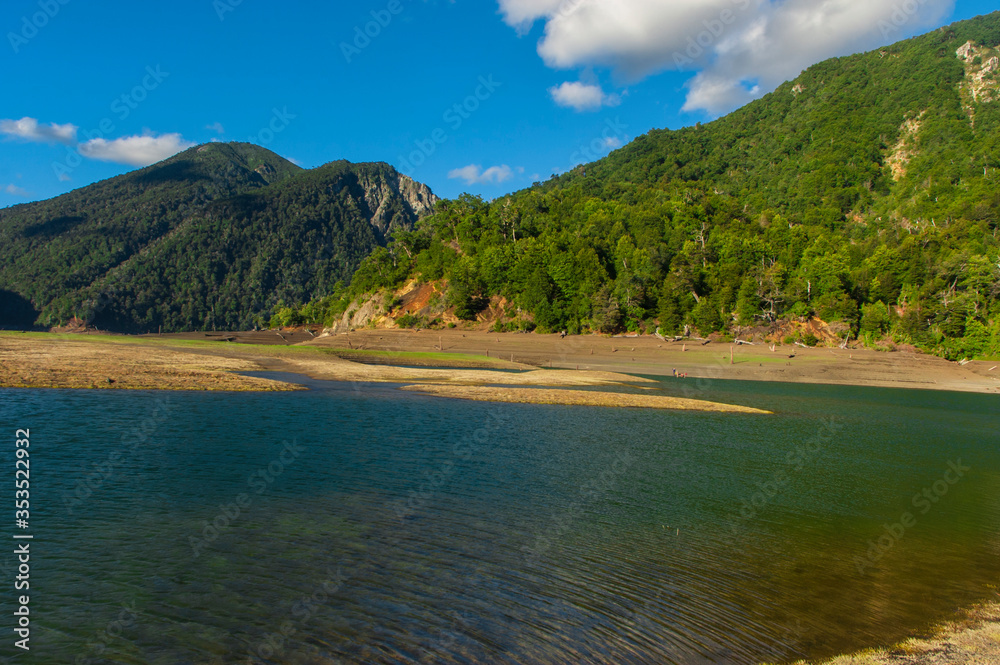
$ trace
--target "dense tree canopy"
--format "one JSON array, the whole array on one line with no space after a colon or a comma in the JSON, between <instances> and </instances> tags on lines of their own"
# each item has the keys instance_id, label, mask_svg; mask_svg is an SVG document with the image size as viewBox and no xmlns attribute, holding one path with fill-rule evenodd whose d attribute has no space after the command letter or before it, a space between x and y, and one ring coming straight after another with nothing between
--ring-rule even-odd
<instances>
[{"instance_id":1,"label":"dense tree canopy","mask_svg":"<svg viewBox=\"0 0 1000 665\"><path fill-rule=\"evenodd\" d=\"M568 331L685 330L726 333L812 315L838 325L843 334L873 343L890 338L952 357L1000 355L1000 242L998 238L1000 143L1000 12L870 52L819 63L774 92L717 121L676 131L654 130L605 158L493 202L467 195L443 202L419 222L411 200L400 194L400 176L388 165L338 162L306 172L265 150L243 144L201 146L165 162L46 202L0 210L0 288L6 293L4 310L49 326L75 315L121 330L245 327L274 316L275 323L328 322L364 295L392 299L391 291L413 279L447 284L446 304L461 318L473 319L498 295L514 304L504 325ZM960 58L957 51L970 41L975 50ZM374 206L385 218L374 224Z\"/></svg>"},{"instance_id":2,"label":"dense tree canopy","mask_svg":"<svg viewBox=\"0 0 1000 665\"><path fill-rule=\"evenodd\" d=\"M103 329L127 332L249 328L265 320L285 302L298 303L332 290L338 281L349 280L363 258L386 243L388 233L411 228L418 214L400 194L400 175L386 164L351 164L342 160L307 172L263 148L246 144L210 144L186 151L160 164L86 187L48 201L0 210L0 287L28 302L41 326L59 325L75 315ZM25 306L0 308L0 325L24 326Z\"/></svg>"},{"instance_id":3,"label":"dense tree canopy","mask_svg":"<svg viewBox=\"0 0 1000 665\"><path fill-rule=\"evenodd\" d=\"M888 336L954 357L1000 353L1000 242L996 236L1000 201L1000 93L990 63L1000 39L1000 12L875 51L820 63L762 99L712 123L676 131L652 131L604 159L490 203L469 195L443 203L412 232L363 262L351 288L311 310L313 316L340 312L350 298L382 288L396 288L409 278L447 279L456 315L471 318L496 294L515 302L541 330L612 331L660 328L668 334L690 327L706 334L813 314L871 342ZM955 51L970 39L978 46L975 58L960 60ZM975 98L969 88L973 79L981 85Z\"/></svg>"}]
</instances>

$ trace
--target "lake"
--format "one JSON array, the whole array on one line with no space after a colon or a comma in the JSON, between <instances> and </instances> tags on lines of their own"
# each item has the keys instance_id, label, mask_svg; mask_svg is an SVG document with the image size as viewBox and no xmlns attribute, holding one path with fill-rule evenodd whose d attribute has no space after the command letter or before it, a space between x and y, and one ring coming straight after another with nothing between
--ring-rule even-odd
<instances>
[{"instance_id":1,"label":"lake","mask_svg":"<svg viewBox=\"0 0 1000 665\"><path fill-rule=\"evenodd\" d=\"M32 552L31 582L32 654L42 662L111 663L679 663L749 663L814 658L897 641L995 593L1000 565L1000 451L997 446L998 398L992 395L725 381L661 380L659 390L774 410L774 416L462 402L380 387L298 379L310 392L271 394L0 390L0 413L11 440L4 453L12 476L14 428L31 428ZM14 578L12 555L0 561L5 580ZM9 623L12 590L2 596Z\"/></svg>"}]
</instances>

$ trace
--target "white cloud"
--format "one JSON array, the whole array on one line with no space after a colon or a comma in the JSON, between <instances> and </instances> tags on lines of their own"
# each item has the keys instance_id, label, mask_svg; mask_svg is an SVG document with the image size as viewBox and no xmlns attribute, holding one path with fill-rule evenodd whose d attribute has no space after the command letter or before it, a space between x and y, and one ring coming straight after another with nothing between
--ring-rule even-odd
<instances>
[{"instance_id":1,"label":"white cloud","mask_svg":"<svg viewBox=\"0 0 1000 665\"><path fill-rule=\"evenodd\" d=\"M225 132L224 126L219 122L215 122L205 126L205 129L211 130L220 135L224 134Z\"/></svg>"},{"instance_id":2,"label":"white cloud","mask_svg":"<svg viewBox=\"0 0 1000 665\"><path fill-rule=\"evenodd\" d=\"M80 155L87 158L138 166L145 166L160 161L194 145L177 133L157 135L148 132L142 135L128 136L110 140L100 138L78 143L77 138L78 126L69 123L60 125L56 123L40 124L37 119L25 117L18 120L5 119L0 121L0 134L9 138L30 142L59 143L75 148ZM59 181L70 181L69 175L65 172L58 174ZM224 131L220 122L207 128ZM13 194L12 185L3 190Z\"/></svg>"},{"instance_id":3,"label":"white cloud","mask_svg":"<svg viewBox=\"0 0 1000 665\"><path fill-rule=\"evenodd\" d=\"M504 15L504 19L508 24L521 30L527 30L535 20L544 16L556 16L560 10L560 5L573 5L575 0L500 0L501 11Z\"/></svg>"},{"instance_id":4,"label":"white cloud","mask_svg":"<svg viewBox=\"0 0 1000 665\"><path fill-rule=\"evenodd\" d=\"M40 124L36 118L24 117L19 120L0 120L0 133L5 134L9 137L31 142L60 143L70 145L75 144L78 127L72 124L61 124L51 123L46 125Z\"/></svg>"},{"instance_id":5,"label":"white cloud","mask_svg":"<svg viewBox=\"0 0 1000 665\"><path fill-rule=\"evenodd\" d=\"M505 22L522 30L541 18L546 29L537 50L549 67L563 69L608 66L625 78L638 79L672 67L697 73L688 83L689 92L684 109L719 114L750 100L797 76L803 69L826 58L864 50L902 39L934 26L951 11L955 0L749 0L556 0L498 0Z\"/></svg>"},{"instance_id":6,"label":"white cloud","mask_svg":"<svg viewBox=\"0 0 1000 665\"><path fill-rule=\"evenodd\" d=\"M603 143L605 148L611 150L617 149L622 146L622 142L620 138L616 136L609 136L603 138Z\"/></svg>"},{"instance_id":7,"label":"white cloud","mask_svg":"<svg viewBox=\"0 0 1000 665\"><path fill-rule=\"evenodd\" d=\"M196 144L186 141L177 132L158 136L150 134L129 136L116 139L110 141L100 138L80 144L79 151L81 155L93 159L137 166L146 166L168 158Z\"/></svg>"},{"instance_id":8,"label":"white cloud","mask_svg":"<svg viewBox=\"0 0 1000 665\"><path fill-rule=\"evenodd\" d=\"M743 82L730 77L716 75L704 72L700 72L688 83L689 93L682 110L686 111L705 110L716 113L741 106L760 96L760 85L749 86Z\"/></svg>"},{"instance_id":9,"label":"white cloud","mask_svg":"<svg viewBox=\"0 0 1000 665\"><path fill-rule=\"evenodd\" d=\"M514 176L513 170L508 165L492 166L483 171L481 165L472 164L467 166L450 171L448 175L448 179L460 179L465 181L467 185L480 184L499 184L509 180Z\"/></svg>"},{"instance_id":10,"label":"white cloud","mask_svg":"<svg viewBox=\"0 0 1000 665\"><path fill-rule=\"evenodd\" d=\"M550 88L549 92L553 99L559 106L572 108L579 112L586 111L594 111L599 109L603 106L618 106L621 102L620 96L615 94L606 95L600 86L575 82L565 82L559 86Z\"/></svg>"},{"instance_id":11,"label":"white cloud","mask_svg":"<svg viewBox=\"0 0 1000 665\"><path fill-rule=\"evenodd\" d=\"M2 189L7 193L15 196L24 197L28 197L29 195L28 191L20 187L13 184L8 184Z\"/></svg>"}]
</instances>

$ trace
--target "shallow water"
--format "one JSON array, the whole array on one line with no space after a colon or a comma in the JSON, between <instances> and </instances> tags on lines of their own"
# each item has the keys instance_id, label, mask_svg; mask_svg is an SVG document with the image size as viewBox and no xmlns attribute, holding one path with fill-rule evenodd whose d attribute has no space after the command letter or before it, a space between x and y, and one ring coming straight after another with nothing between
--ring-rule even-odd
<instances>
[{"instance_id":1,"label":"shallow water","mask_svg":"<svg viewBox=\"0 0 1000 665\"><path fill-rule=\"evenodd\" d=\"M3 426L32 429L32 652L46 662L183 663L480 662L537 663L746 663L818 657L900 639L995 593L1000 560L1000 455L997 448L998 401L995 396L866 388L665 379L658 387L668 393L774 409L773 416L479 403L439 399L376 385L327 383L295 378L313 388L307 393L249 394L0 390ZM884 524L901 536L882 538L891 546L873 562L866 553L885 533ZM916 523L901 533L895 525L907 511ZM949 462L966 469L946 483ZM912 503L928 487L935 503ZM0 574L10 580L12 560L3 559Z\"/></svg>"}]
</instances>

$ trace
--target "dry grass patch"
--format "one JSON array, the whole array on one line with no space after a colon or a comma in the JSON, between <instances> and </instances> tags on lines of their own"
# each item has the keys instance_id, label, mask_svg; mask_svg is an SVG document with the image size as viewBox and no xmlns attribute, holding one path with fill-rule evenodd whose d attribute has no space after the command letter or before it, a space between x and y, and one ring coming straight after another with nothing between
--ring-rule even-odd
<instances>
[{"instance_id":1,"label":"dry grass patch","mask_svg":"<svg viewBox=\"0 0 1000 665\"><path fill-rule=\"evenodd\" d=\"M141 389L251 391L297 390L298 386L270 380L241 376L234 372L260 370L259 364L246 360L194 353L162 345L122 344L106 340L82 337L0 334L0 387L102 389Z\"/></svg>"}]
</instances>

